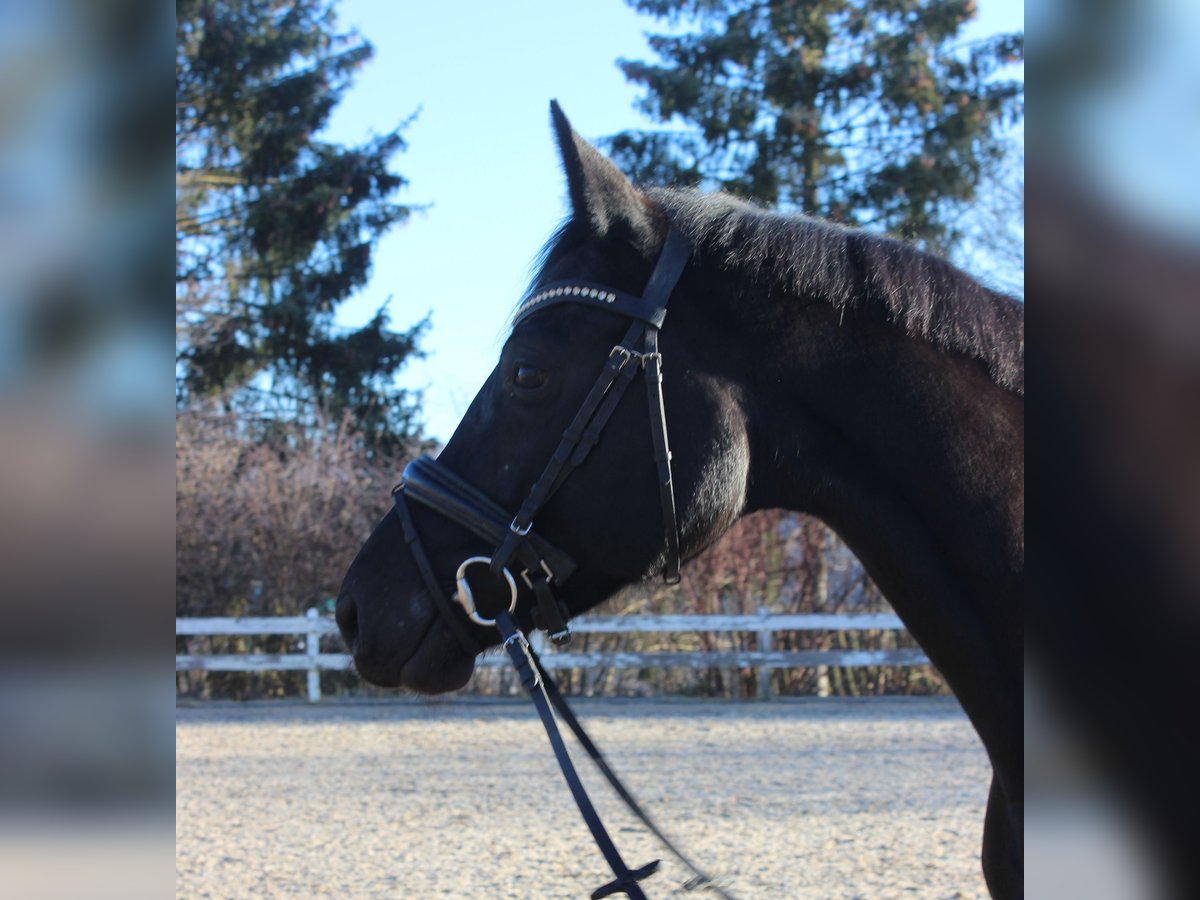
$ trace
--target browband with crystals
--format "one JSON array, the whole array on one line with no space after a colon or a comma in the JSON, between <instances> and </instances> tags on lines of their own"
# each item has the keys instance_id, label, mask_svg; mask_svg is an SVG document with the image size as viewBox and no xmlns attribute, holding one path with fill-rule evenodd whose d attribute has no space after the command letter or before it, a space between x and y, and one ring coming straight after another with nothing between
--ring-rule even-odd
<instances>
[{"instance_id":1,"label":"browband with crystals","mask_svg":"<svg viewBox=\"0 0 1200 900\"><path fill-rule=\"evenodd\" d=\"M577 281L561 281L546 284L520 304L514 318L514 327L535 312L552 305L569 302L576 304L593 305L648 324L656 328L661 327L666 316L666 308L650 302L639 296L614 290L604 285Z\"/></svg>"}]
</instances>

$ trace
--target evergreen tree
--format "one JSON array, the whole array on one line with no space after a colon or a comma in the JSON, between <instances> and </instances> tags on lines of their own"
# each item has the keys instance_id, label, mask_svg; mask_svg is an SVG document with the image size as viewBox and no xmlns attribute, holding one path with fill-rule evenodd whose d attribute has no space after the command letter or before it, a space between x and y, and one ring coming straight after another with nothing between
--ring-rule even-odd
<instances>
[{"instance_id":1,"label":"evergreen tree","mask_svg":"<svg viewBox=\"0 0 1200 900\"><path fill-rule=\"evenodd\" d=\"M639 108L666 123L674 118L688 127L682 132L626 132L608 139L609 148L617 162L636 180L696 184L890 233L945 251L954 241L954 206L971 200L982 171L1004 151L998 128L1023 114L1023 84L993 77L1001 65L1023 56L1023 34L1005 35L967 47L956 41L961 28L975 13L975 0L627 0L632 6L676 26L672 32L648 37L661 64L624 60L617 62L629 80L647 89Z\"/></svg>"},{"instance_id":2,"label":"evergreen tree","mask_svg":"<svg viewBox=\"0 0 1200 900\"><path fill-rule=\"evenodd\" d=\"M316 0L177 0L176 61L176 213L177 401L182 407L216 401L244 416L267 423L278 417L313 422L318 412L352 416L370 441L392 442L417 432L415 398L392 386L393 376L416 349L424 321L404 333L391 330L383 309L362 329L339 334L332 323L336 307L367 281L374 242L388 228L405 220L411 209L390 199L406 182L388 168L389 158L404 147L400 127L358 146L340 146L315 139L372 48L355 33L338 33L331 1Z\"/></svg>"}]
</instances>

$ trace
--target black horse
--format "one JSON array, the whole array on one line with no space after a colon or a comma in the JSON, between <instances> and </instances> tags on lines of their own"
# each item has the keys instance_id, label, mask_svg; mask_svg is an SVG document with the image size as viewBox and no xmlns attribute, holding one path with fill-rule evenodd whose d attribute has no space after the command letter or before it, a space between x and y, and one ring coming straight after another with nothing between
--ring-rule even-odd
<instances>
[{"instance_id":1,"label":"black horse","mask_svg":"<svg viewBox=\"0 0 1200 900\"><path fill-rule=\"evenodd\" d=\"M673 289L659 349L668 374L661 388L670 431L679 552L685 560L716 541L740 515L762 508L785 508L819 516L842 535L951 686L985 745L995 770L985 820L982 867L993 897L1022 894L1022 728L1024 543L1023 306L986 288L949 264L898 242L804 217L771 213L726 196L665 189L639 190L574 131L555 104L552 115L569 187L571 216L547 244L525 305L499 359L437 463L512 515L527 497L630 320L599 303L549 303L529 313L549 285L576 282L611 286L613 293L641 294L672 233L684 236L686 264ZM464 633L481 647L498 643L497 633L449 610L434 589L451 590L463 560L497 551L473 529L423 504L386 515L351 565L338 600L337 619L361 675L372 682L434 694L464 685L475 663ZM594 450L536 513L536 532L571 556L576 571L557 593L568 615L583 613L628 584L671 569L674 549L664 518L654 427L647 427L647 406L631 396L615 406ZM517 621L528 628L541 597L518 578ZM508 587L475 574L476 592L507 604ZM415 530L426 553L409 546Z\"/></svg>"}]
</instances>

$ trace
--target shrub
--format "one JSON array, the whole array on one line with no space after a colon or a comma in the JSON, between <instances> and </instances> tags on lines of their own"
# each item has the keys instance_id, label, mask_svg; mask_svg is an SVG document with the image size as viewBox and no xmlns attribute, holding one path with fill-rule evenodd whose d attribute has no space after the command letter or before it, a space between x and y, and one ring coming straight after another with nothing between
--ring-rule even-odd
<instances>
[{"instance_id":1,"label":"shrub","mask_svg":"<svg viewBox=\"0 0 1200 900\"><path fill-rule=\"evenodd\" d=\"M243 423L227 418L182 412L177 418L176 461L176 616L300 616L311 606L330 612L341 580L355 554L388 506L388 492L410 454L383 457L367 448L347 423L314 429L273 423L267 437L249 437ZM184 692L239 696L301 692L304 673L211 673L204 679L181 674L179 688ZM296 652L296 637L178 638L176 652ZM330 651L342 649L332 640Z\"/></svg>"}]
</instances>

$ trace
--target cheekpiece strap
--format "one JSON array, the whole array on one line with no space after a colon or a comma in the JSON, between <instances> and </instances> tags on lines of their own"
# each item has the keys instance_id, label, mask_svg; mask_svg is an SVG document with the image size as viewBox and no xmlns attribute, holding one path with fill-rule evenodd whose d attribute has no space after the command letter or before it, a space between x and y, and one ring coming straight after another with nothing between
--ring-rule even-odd
<instances>
[{"instance_id":1,"label":"cheekpiece strap","mask_svg":"<svg viewBox=\"0 0 1200 900\"><path fill-rule=\"evenodd\" d=\"M643 302L664 309L691 255L691 244L684 234L672 226L669 230L655 268L642 294ZM661 322L649 322L656 327L661 327Z\"/></svg>"}]
</instances>

